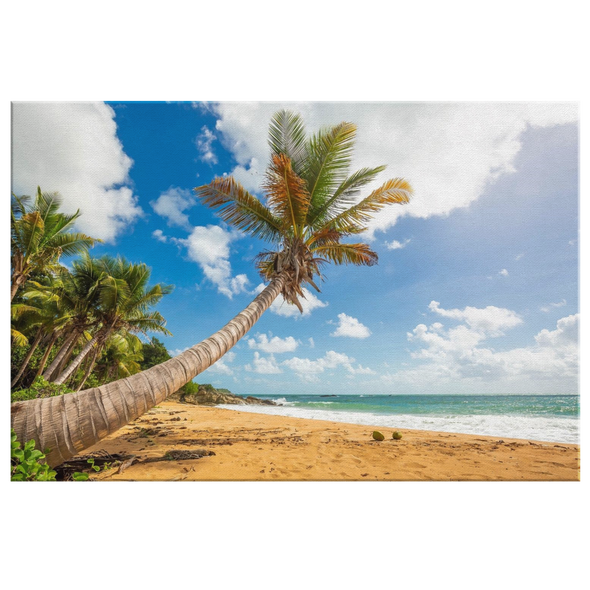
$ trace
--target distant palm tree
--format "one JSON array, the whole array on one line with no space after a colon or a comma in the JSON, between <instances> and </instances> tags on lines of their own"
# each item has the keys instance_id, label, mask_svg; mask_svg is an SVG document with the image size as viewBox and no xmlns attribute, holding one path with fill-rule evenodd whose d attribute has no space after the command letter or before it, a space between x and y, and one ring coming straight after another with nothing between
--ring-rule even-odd
<instances>
[{"instance_id":1,"label":"distant palm tree","mask_svg":"<svg viewBox=\"0 0 590 590\"><path fill-rule=\"evenodd\" d=\"M121 378L126 377L141 371L140 363L143 359L142 350L142 343L138 337L128 332L122 332L112 335L107 341L104 347L103 354L100 359L96 364L96 372L98 377L103 381L110 381L116 378Z\"/></svg>"},{"instance_id":2,"label":"distant palm tree","mask_svg":"<svg viewBox=\"0 0 590 590\"><path fill-rule=\"evenodd\" d=\"M271 160L265 181L266 204L247 191L231 177L221 177L194 190L203 203L218 210L223 220L250 235L268 241L272 247L258 256L258 270L269 284L246 308L216 333L176 357L129 377L95 388L55 398L12 403L12 424L20 440L36 439L40 449L50 448L47 457L50 465L57 465L138 417L216 362L243 337L280 294L301 310L302 284L306 283L317 289L316 279L321 278L320 267L329 262L372 266L377 262L377 254L365 243L350 243L342 240L366 230L372 215L386 205L407 203L412 193L411 185L399 178L388 181L359 201L359 190L375 179L384 167L366 168L348 175L356 129L352 123L343 123L322 131L307 139L301 117L283 110L273 117L270 127Z\"/></svg>"},{"instance_id":3,"label":"distant palm tree","mask_svg":"<svg viewBox=\"0 0 590 590\"><path fill-rule=\"evenodd\" d=\"M73 374L91 350L94 349L91 367L110 336L120 330L148 335L148 331L172 335L165 327L166 321L159 312L150 310L165 295L171 292L172 286L159 284L149 287L148 283L151 272L147 265L130 263L121 257L115 258L104 256L98 259L88 260L89 264L94 265L100 277L96 289L98 304L94 311L99 328L70 364L53 382L59 384L66 382Z\"/></svg>"},{"instance_id":4,"label":"distant palm tree","mask_svg":"<svg viewBox=\"0 0 590 590\"><path fill-rule=\"evenodd\" d=\"M41 271L56 264L61 256L79 254L100 241L81 233L71 232L72 227L80 212L69 215L58 212L62 202L58 193L43 193L39 187L32 207L28 196L18 197L13 194L11 212L11 302L32 271Z\"/></svg>"}]
</instances>

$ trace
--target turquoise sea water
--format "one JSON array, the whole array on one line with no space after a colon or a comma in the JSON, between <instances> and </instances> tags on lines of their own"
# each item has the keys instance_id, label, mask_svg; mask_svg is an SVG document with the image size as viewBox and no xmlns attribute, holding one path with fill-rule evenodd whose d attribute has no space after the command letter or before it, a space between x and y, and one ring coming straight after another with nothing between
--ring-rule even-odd
<instances>
[{"instance_id":1,"label":"turquoise sea water","mask_svg":"<svg viewBox=\"0 0 590 590\"><path fill-rule=\"evenodd\" d=\"M256 395L263 399L273 399L279 406L223 406L230 409L340 422L400 428L428 430L497 436L555 442L579 443L579 395L434 395L422 394L418 395L339 395L335 396L295 395L281 397L269 395Z\"/></svg>"}]
</instances>

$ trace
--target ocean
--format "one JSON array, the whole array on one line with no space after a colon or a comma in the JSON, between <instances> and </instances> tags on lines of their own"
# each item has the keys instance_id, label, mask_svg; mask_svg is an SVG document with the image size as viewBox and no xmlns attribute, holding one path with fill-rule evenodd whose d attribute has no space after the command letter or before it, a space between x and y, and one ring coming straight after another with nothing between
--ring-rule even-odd
<instances>
[{"instance_id":1,"label":"ocean","mask_svg":"<svg viewBox=\"0 0 590 590\"><path fill-rule=\"evenodd\" d=\"M271 399L280 405L274 406L220 406L228 409L260 413L402 429L416 429L525 439L550 442L579 443L579 395L436 395L422 394L415 395L292 395L281 397L269 395L255 395L261 399Z\"/></svg>"}]
</instances>

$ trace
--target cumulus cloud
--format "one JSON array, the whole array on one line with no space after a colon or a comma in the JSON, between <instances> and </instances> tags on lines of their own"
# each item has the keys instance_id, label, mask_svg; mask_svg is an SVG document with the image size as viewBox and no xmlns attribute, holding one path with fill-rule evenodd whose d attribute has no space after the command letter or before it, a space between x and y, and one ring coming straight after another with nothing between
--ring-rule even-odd
<instances>
[{"instance_id":1,"label":"cumulus cloud","mask_svg":"<svg viewBox=\"0 0 590 590\"><path fill-rule=\"evenodd\" d=\"M209 372L224 375L231 375L234 373L233 368L229 367L227 363L232 363L235 358L235 352L229 350L223 357L210 367L206 370Z\"/></svg>"},{"instance_id":2,"label":"cumulus cloud","mask_svg":"<svg viewBox=\"0 0 590 590\"><path fill-rule=\"evenodd\" d=\"M168 242L168 238L164 235L162 230L158 229L157 229L152 232L152 236L159 241L164 243Z\"/></svg>"},{"instance_id":3,"label":"cumulus cloud","mask_svg":"<svg viewBox=\"0 0 590 590\"><path fill-rule=\"evenodd\" d=\"M470 328L477 332L491 336L502 336L505 330L516 326L523 323L521 318L513 311L504 308L500 308L493 306L488 306L484 308L466 307L462 310L458 309L453 309L447 310L440 308L440 302L432 301L429 305L429 310L445 317L460 321L464 321Z\"/></svg>"},{"instance_id":4,"label":"cumulus cloud","mask_svg":"<svg viewBox=\"0 0 590 590\"><path fill-rule=\"evenodd\" d=\"M505 277L509 276L509 271L508 273L507 269L501 269L498 274Z\"/></svg>"},{"instance_id":5,"label":"cumulus cloud","mask_svg":"<svg viewBox=\"0 0 590 590\"><path fill-rule=\"evenodd\" d=\"M247 291L249 280L245 274L240 274L234 277L231 276L231 266L229 261L230 251L229 245L232 240L239 236L235 233L226 231L221 226L208 225L208 226L195 226L187 239L176 239L175 241L187 247L188 255L190 259L199 264L206 278L217 286L219 292L230 298L234 295Z\"/></svg>"},{"instance_id":6,"label":"cumulus cloud","mask_svg":"<svg viewBox=\"0 0 590 590\"><path fill-rule=\"evenodd\" d=\"M468 324L466 314L459 319L467 323L448 329L437 323L428 327L424 324L417 325L408 335L408 341L419 344L420 348L411 354L412 358L423 362L418 366L383 375L383 380L401 386L413 386L420 389L450 385L456 389L470 386L479 390L487 384L490 390L508 392L575 392L577 388L578 368L578 334L579 314L559 319L555 330L542 329L534 338L535 343L528 346L498 351L486 345L486 339L500 335L496 329L500 325L505 328L511 321L494 321L492 329L477 327Z\"/></svg>"},{"instance_id":7,"label":"cumulus cloud","mask_svg":"<svg viewBox=\"0 0 590 590\"><path fill-rule=\"evenodd\" d=\"M390 250L401 249L405 248L407 244L411 241L411 239L407 239L402 242L397 241L399 240L394 240L390 242L385 242L386 247Z\"/></svg>"},{"instance_id":8,"label":"cumulus cloud","mask_svg":"<svg viewBox=\"0 0 590 590\"><path fill-rule=\"evenodd\" d=\"M267 141L268 124L273 114L285 106L302 114L308 130L314 132L323 126L350 120L358 126L356 149L352 169L385 164L389 167L367 190L371 190L388 178L401 176L409 180L416 192L410 204L385 208L375 216L370 225L370 234L390 228L402 216L426 218L436 215L447 215L456 208L466 207L480 196L488 184L503 174L513 172L515 158L521 148L521 136L528 126L546 127L558 124L578 122L578 109L575 103L296 103L287 105L276 103L234 103L219 103L212 107L219 118L216 124L217 133L225 147L232 152L238 164L234 172L250 190L259 190L269 155Z\"/></svg>"},{"instance_id":9,"label":"cumulus cloud","mask_svg":"<svg viewBox=\"0 0 590 590\"><path fill-rule=\"evenodd\" d=\"M293 357L282 362L281 364L294 371L301 380L309 382L315 382L319 381L319 375L329 369L344 368L350 375L361 374L375 374L370 368L365 368L360 365L354 366L355 359L343 353L339 353L334 351L327 351L325 355L319 359L313 360L306 358Z\"/></svg>"},{"instance_id":10,"label":"cumulus cloud","mask_svg":"<svg viewBox=\"0 0 590 590\"><path fill-rule=\"evenodd\" d=\"M200 154L200 160L209 164L216 164L218 161L217 157L212 149L212 143L216 140L216 136L213 133L207 126L203 126L200 133L195 140L195 143Z\"/></svg>"},{"instance_id":11,"label":"cumulus cloud","mask_svg":"<svg viewBox=\"0 0 590 590\"><path fill-rule=\"evenodd\" d=\"M299 299L304 313L300 313L299 309L294 305L287 303L280 294L273 302L269 309L273 313L285 317L293 317L297 319L308 316L316 309L325 307L329 304L322 301L307 289L302 289L304 297ZM257 294L263 291L266 285L262 284L259 284L254 291Z\"/></svg>"},{"instance_id":12,"label":"cumulus cloud","mask_svg":"<svg viewBox=\"0 0 590 590\"><path fill-rule=\"evenodd\" d=\"M245 370L261 374L277 374L282 373L282 369L280 368L272 354L268 357L262 357L259 352L255 351L252 365L249 364L245 366Z\"/></svg>"},{"instance_id":13,"label":"cumulus cloud","mask_svg":"<svg viewBox=\"0 0 590 590\"><path fill-rule=\"evenodd\" d=\"M338 314L338 325L335 331L330 335L336 337L347 337L363 339L368 337L371 333L370 330L357 319L347 315L344 313Z\"/></svg>"},{"instance_id":14,"label":"cumulus cloud","mask_svg":"<svg viewBox=\"0 0 590 590\"><path fill-rule=\"evenodd\" d=\"M173 226L179 226L189 230L191 226L188 217L184 211L193 207L196 203L196 198L190 190L176 187L171 187L166 191L161 193L157 200L149 202L157 214L167 219L168 225Z\"/></svg>"},{"instance_id":15,"label":"cumulus cloud","mask_svg":"<svg viewBox=\"0 0 590 590\"><path fill-rule=\"evenodd\" d=\"M71 213L79 208L82 214L76 223L78 230L111 243L134 221L143 214L131 187L128 175L133 162L125 153L118 137L114 110L104 103L34 102L12 104L12 190L18 195L34 195L38 185L45 192L59 192L63 198L63 211Z\"/></svg>"},{"instance_id":16,"label":"cumulus cloud","mask_svg":"<svg viewBox=\"0 0 590 590\"><path fill-rule=\"evenodd\" d=\"M258 334L253 338L248 339L248 348L260 350L266 353L274 353L278 354L288 352L292 352L296 350L299 344L299 343L294 337L290 336L283 338L276 336L270 338L265 334Z\"/></svg>"}]
</instances>

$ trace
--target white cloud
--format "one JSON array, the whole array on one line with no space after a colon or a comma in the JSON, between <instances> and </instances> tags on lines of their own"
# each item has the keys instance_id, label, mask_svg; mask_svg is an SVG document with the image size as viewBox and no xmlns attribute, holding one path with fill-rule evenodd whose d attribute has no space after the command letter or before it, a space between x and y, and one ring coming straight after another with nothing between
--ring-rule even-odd
<instances>
[{"instance_id":1,"label":"white cloud","mask_svg":"<svg viewBox=\"0 0 590 590\"><path fill-rule=\"evenodd\" d=\"M219 360L210 367L209 366L208 372L220 374L225 375L232 375L234 371L227 363L231 363L235 358L235 352L229 351Z\"/></svg>"},{"instance_id":2,"label":"white cloud","mask_svg":"<svg viewBox=\"0 0 590 590\"><path fill-rule=\"evenodd\" d=\"M206 278L218 287L218 291L231 299L233 295L243 292L248 292L246 288L250 281L244 273L231 278L231 266L229 261L230 251L229 245L232 240L240 236L236 233L229 232L218 226L195 226L187 239L176 239L175 241L187 247L189 258L199 264L203 271Z\"/></svg>"},{"instance_id":3,"label":"white cloud","mask_svg":"<svg viewBox=\"0 0 590 590\"><path fill-rule=\"evenodd\" d=\"M384 381L423 390L448 386L455 390L480 391L487 386L490 392L575 392L577 388L578 366L578 314L559 319L555 330L544 329L535 336L533 345L501 351L485 346L487 338L499 335L495 330L481 330L465 324L446 330L439 324L428 327L422 323L408 334L408 340L420 344L421 348L411 354L413 359L425 361L418 366L383 375Z\"/></svg>"},{"instance_id":4,"label":"white cloud","mask_svg":"<svg viewBox=\"0 0 590 590\"><path fill-rule=\"evenodd\" d=\"M168 220L168 225L174 225L182 227L186 229L190 229L189 217L183 212L188 209L192 208L196 203L196 198L190 190L176 187L171 187L166 191L161 193L157 200L150 202L155 212Z\"/></svg>"},{"instance_id":5,"label":"white cloud","mask_svg":"<svg viewBox=\"0 0 590 590\"><path fill-rule=\"evenodd\" d=\"M514 327L522 323L522 319L513 311L504 308L500 308L493 306L488 306L484 308L466 307L462 310L456 309L446 310L439 307L440 303L433 300L429 305L429 310L438 314L444 317L466 322L470 328L478 332L491 336L499 336L503 335L503 330Z\"/></svg>"},{"instance_id":6,"label":"white cloud","mask_svg":"<svg viewBox=\"0 0 590 590\"><path fill-rule=\"evenodd\" d=\"M371 333L371 331L357 319L347 315L344 312L338 315L339 322L335 331L330 335L336 337L347 337L363 339L368 337Z\"/></svg>"},{"instance_id":7,"label":"white cloud","mask_svg":"<svg viewBox=\"0 0 590 590\"><path fill-rule=\"evenodd\" d=\"M559 302L553 303L548 304L550 305L540 307L540 310L547 313L547 312L551 311L551 308L557 308L565 306L567 302L565 301L567 300L563 299Z\"/></svg>"},{"instance_id":8,"label":"white cloud","mask_svg":"<svg viewBox=\"0 0 590 590\"><path fill-rule=\"evenodd\" d=\"M143 213L129 184L128 174L133 162L125 153L118 137L114 109L103 103L38 102L20 103L12 104L12 188L16 195L34 195L38 186L45 192L59 192L63 198L63 212L73 213L78 208L82 213L76 224L77 228L91 236L112 242L134 221Z\"/></svg>"},{"instance_id":9,"label":"white cloud","mask_svg":"<svg viewBox=\"0 0 590 590\"><path fill-rule=\"evenodd\" d=\"M318 375L325 372L328 369L333 369L341 367L348 371L349 375L362 374L374 374L373 370L360 366L362 365L353 366L355 359L344 354L333 351L327 351L325 355L319 359L313 360L305 358L294 357L284 361L281 364L288 367L296 373L301 380L309 382L317 382L319 379Z\"/></svg>"},{"instance_id":10,"label":"white cloud","mask_svg":"<svg viewBox=\"0 0 590 590\"><path fill-rule=\"evenodd\" d=\"M300 313L299 309L294 305L286 302L281 294L274 300L269 309L273 313L285 317L293 317L297 319L310 315L313 310L327 306L327 303L320 300L306 288L302 288L304 297L299 299L304 313ZM257 295L264 290L265 284L259 284L254 291Z\"/></svg>"},{"instance_id":11,"label":"white cloud","mask_svg":"<svg viewBox=\"0 0 590 590\"><path fill-rule=\"evenodd\" d=\"M277 336L270 338L265 334L257 334L255 338L250 338L248 341L248 348L260 350L266 353L273 353L278 354L288 352L292 352L296 350L299 344L299 343L294 337L290 336L283 339Z\"/></svg>"},{"instance_id":12,"label":"white cloud","mask_svg":"<svg viewBox=\"0 0 590 590\"><path fill-rule=\"evenodd\" d=\"M467 206L481 196L487 185L503 174L513 172L515 158L521 148L521 135L528 125L543 127L578 121L578 109L576 103L353 103L294 103L287 105L276 103L219 103L212 107L219 117L216 126L221 141L233 154L238 163L236 174L252 190L259 188L269 156L267 141L268 125L273 114L284 106L301 114L309 131L314 132L323 126L350 120L358 126L356 149L352 169L387 164L388 168L367 191L389 178L401 176L409 180L415 189L415 194L410 204L403 206L391 206L376 214L371 224L371 232L388 229L402 216L425 218L435 215L446 215L456 208Z\"/></svg>"},{"instance_id":13,"label":"white cloud","mask_svg":"<svg viewBox=\"0 0 590 590\"><path fill-rule=\"evenodd\" d=\"M520 253L516 256L515 256L514 260L517 261L521 260L525 255L525 253Z\"/></svg>"},{"instance_id":14,"label":"white cloud","mask_svg":"<svg viewBox=\"0 0 590 590\"><path fill-rule=\"evenodd\" d=\"M310 347L311 348L315 348L315 343L313 338L311 336L308 340Z\"/></svg>"},{"instance_id":15,"label":"white cloud","mask_svg":"<svg viewBox=\"0 0 590 590\"><path fill-rule=\"evenodd\" d=\"M509 276L509 271L508 273L507 269L501 269L498 274L505 277Z\"/></svg>"},{"instance_id":16,"label":"white cloud","mask_svg":"<svg viewBox=\"0 0 590 590\"><path fill-rule=\"evenodd\" d=\"M207 126L203 126L200 133L195 140L195 143L200 154L200 160L209 164L216 164L218 161L217 157L212 149L212 144L216 139L216 137L211 130L209 130Z\"/></svg>"},{"instance_id":17,"label":"white cloud","mask_svg":"<svg viewBox=\"0 0 590 590\"><path fill-rule=\"evenodd\" d=\"M162 230L158 229L157 229L152 232L152 236L159 241L164 243L168 242L168 238L164 235Z\"/></svg>"},{"instance_id":18,"label":"white cloud","mask_svg":"<svg viewBox=\"0 0 590 590\"><path fill-rule=\"evenodd\" d=\"M405 242L400 242L396 240L394 240L391 242L385 242L386 247L390 250L401 249L405 248L405 247L411 240L412 239L407 239L403 241Z\"/></svg>"},{"instance_id":19,"label":"white cloud","mask_svg":"<svg viewBox=\"0 0 590 590\"><path fill-rule=\"evenodd\" d=\"M558 320L556 330L551 331L544 329L535 336L535 340L540 347L548 347L561 348L565 346L575 345L577 349L579 330L579 313L562 318Z\"/></svg>"},{"instance_id":20,"label":"white cloud","mask_svg":"<svg viewBox=\"0 0 590 590\"><path fill-rule=\"evenodd\" d=\"M245 370L261 374L277 374L282 373L282 369L280 368L272 354L268 357L261 357L259 352L254 352L253 366L249 364L245 366Z\"/></svg>"}]
</instances>

